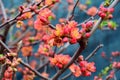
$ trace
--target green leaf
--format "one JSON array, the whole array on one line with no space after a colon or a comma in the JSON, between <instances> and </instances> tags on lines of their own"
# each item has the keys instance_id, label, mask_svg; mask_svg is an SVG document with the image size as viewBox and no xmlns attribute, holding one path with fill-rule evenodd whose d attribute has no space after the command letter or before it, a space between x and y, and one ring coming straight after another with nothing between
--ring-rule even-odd
<instances>
[{"instance_id":1,"label":"green leaf","mask_svg":"<svg viewBox=\"0 0 120 80\"><path fill-rule=\"evenodd\" d=\"M112 25L113 27L117 27L118 26L117 23L112 21Z\"/></svg>"},{"instance_id":2,"label":"green leaf","mask_svg":"<svg viewBox=\"0 0 120 80\"><path fill-rule=\"evenodd\" d=\"M117 29L115 28L118 27L117 23L113 21L110 21L107 23L111 24L111 28L113 29Z\"/></svg>"},{"instance_id":3,"label":"green leaf","mask_svg":"<svg viewBox=\"0 0 120 80\"><path fill-rule=\"evenodd\" d=\"M90 2L92 1L88 0L86 2L87 5L90 5L92 3Z\"/></svg>"},{"instance_id":4,"label":"green leaf","mask_svg":"<svg viewBox=\"0 0 120 80\"><path fill-rule=\"evenodd\" d=\"M106 72L110 70L109 66L108 68L107 66L105 69Z\"/></svg>"},{"instance_id":5,"label":"green leaf","mask_svg":"<svg viewBox=\"0 0 120 80\"><path fill-rule=\"evenodd\" d=\"M35 41L36 40L32 37L31 36L29 40L31 43Z\"/></svg>"},{"instance_id":6,"label":"green leaf","mask_svg":"<svg viewBox=\"0 0 120 80\"><path fill-rule=\"evenodd\" d=\"M0 53L0 57L3 57L5 55L1 54Z\"/></svg>"},{"instance_id":7,"label":"green leaf","mask_svg":"<svg viewBox=\"0 0 120 80\"><path fill-rule=\"evenodd\" d=\"M48 19L50 21L54 19L52 16L49 16Z\"/></svg>"},{"instance_id":8,"label":"green leaf","mask_svg":"<svg viewBox=\"0 0 120 80\"><path fill-rule=\"evenodd\" d=\"M105 21L102 21L100 25L100 29L101 29L105 26L107 26L108 21L104 20Z\"/></svg>"}]
</instances>

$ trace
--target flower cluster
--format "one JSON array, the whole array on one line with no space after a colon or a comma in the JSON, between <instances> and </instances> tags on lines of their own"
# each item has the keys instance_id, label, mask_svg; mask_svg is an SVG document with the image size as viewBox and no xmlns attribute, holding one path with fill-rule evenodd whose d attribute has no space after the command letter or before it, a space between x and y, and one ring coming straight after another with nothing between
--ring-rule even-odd
<instances>
[{"instance_id":1,"label":"flower cluster","mask_svg":"<svg viewBox=\"0 0 120 80\"><path fill-rule=\"evenodd\" d=\"M91 72L95 72L96 71L96 67L93 65L96 63L92 62L82 61L80 61L80 65L82 74L84 76L90 76L91 74Z\"/></svg>"},{"instance_id":2,"label":"flower cluster","mask_svg":"<svg viewBox=\"0 0 120 80\"><path fill-rule=\"evenodd\" d=\"M107 78L107 79L111 79L114 78L115 72L113 69L109 74Z\"/></svg>"},{"instance_id":3,"label":"flower cluster","mask_svg":"<svg viewBox=\"0 0 120 80\"><path fill-rule=\"evenodd\" d=\"M23 56L26 57L31 55L32 53L32 46L26 46L22 47L21 51Z\"/></svg>"},{"instance_id":4,"label":"flower cluster","mask_svg":"<svg viewBox=\"0 0 120 80\"><path fill-rule=\"evenodd\" d=\"M81 28L80 32L84 37L89 38L91 36L90 31L94 23L91 21L89 21L85 23L82 23L81 27L82 25L82 30Z\"/></svg>"},{"instance_id":5,"label":"flower cluster","mask_svg":"<svg viewBox=\"0 0 120 80\"><path fill-rule=\"evenodd\" d=\"M49 56L53 54L53 51L51 46L46 44L42 44L44 45L40 45L38 51L39 54L43 54L44 55Z\"/></svg>"},{"instance_id":6,"label":"flower cluster","mask_svg":"<svg viewBox=\"0 0 120 80\"><path fill-rule=\"evenodd\" d=\"M81 38L81 34L79 32L79 28L77 28L77 22L73 21L70 21L66 24L62 23L64 24L58 24L56 25L56 29L53 33L54 35L53 36L54 40L54 44L58 45L56 44L59 43L69 42L68 41L73 44L77 42L77 40ZM56 39L57 39L57 40L56 41ZM58 41L59 41L60 42L58 42Z\"/></svg>"},{"instance_id":7,"label":"flower cluster","mask_svg":"<svg viewBox=\"0 0 120 80\"><path fill-rule=\"evenodd\" d=\"M87 14L91 16L95 16L97 12L97 8L93 6L94 7L92 7L87 10Z\"/></svg>"},{"instance_id":8,"label":"flower cluster","mask_svg":"<svg viewBox=\"0 0 120 80\"><path fill-rule=\"evenodd\" d=\"M13 68L13 70L17 71L16 70L16 68L19 64L21 60L21 58L17 58L17 53L7 53L6 64L7 64Z\"/></svg>"},{"instance_id":9,"label":"flower cluster","mask_svg":"<svg viewBox=\"0 0 120 80\"><path fill-rule=\"evenodd\" d=\"M20 6L18 9L21 14L19 14L21 15L16 18L17 20L21 20L30 19L32 16L32 12L28 11L29 12L23 12L28 9L24 6Z\"/></svg>"},{"instance_id":10,"label":"flower cluster","mask_svg":"<svg viewBox=\"0 0 120 80\"><path fill-rule=\"evenodd\" d=\"M116 51L117 52L113 52L111 53L113 57L116 57L120 56L120 52Z\"/></svg>"},{"instance_id":11,"label":"flower cluster","mask_svg":"<svg viewBox=\"0 0 120 80\"><path fill-rule=\"evenodd\" d=\"M100 6L100 12L99 10L98 15L103 19L109 19L113 18L112 12L113 13L114 12L114 8L105 8L104 6Z\"/></svg>"},{"instance_id":12,"label":"flower cluster","mask_svg":"<svg viewBox=\"0 0 120 80\"><path fill-rule=\"evenodd\" d=\"M113 62L112 64L113 68L115 68L120 69L120 62Z\"/></svg>"},{"instance_id":13,"label":"flower cluster","mask_svg":"<svg viewBox=\"0 0 120 80\"><path fill-rule=\"evenodd\" d=\"M79 32L79 28L77 28L77 22L73 21L70 21L66 23L57 24L55 30L51 31L51 33L49 34L44 35L42 39L44 42L52 46L62 46L64 43L69 42L72 44L76 43L78 39L79 40L81 37L81 33Z\"/></svg>"},{"instance_id":14,"label":"flower cluster","mask_svg":"<svg viewBox=\"0 0 120 80\"><path fill-rule=\"evenodd\" d=\"M67 63L68 65L69 60L70 62L71 57L68 55L58 54L57 56L57 54L53 57L55 58L51 58L49 59L51 64L51 65L56 66L60 69L63 68Z\"/></svg>"},{"instance_id":15,"label":"flower cluster","mask_svg":"<svg viewBox=\"0 0 120 80\"><path fill-rule=\"evenodd\" d=\"M9 66L6 66L6 69L3 76L2 80L12 80L13 79L13 75L14 71L18 71L17 70L16 68L19 63L20 63L21 59L20 58L16 58L17 54L15 53L7 53L7 55L0 57L0 59L2 59L3 60L2 64L3 62L7 64ZM4 60L3 59L4 57Z\"/></svg>"},{"instance_id":16,"label":"flower cluster","mask_svg":"<svg viewBox=\"0 0 120 80\"><path fill-rule=\"evenodd\" d=\"M12 80L13 78L13 73L14 73L12 68L10 67L9 67L5 70L4 75L2 79L3 80Z\"/></svg>"},{"instance_id":17,"label":"flower cluster","mask_svg":"<svg viewBox=\"0 0 120 80\"><path fill-rule=\"evenodd\" d=\"M26 80L33 80L35 76L34 72L33 72L27 68L25 67L23 71L23 79Z\"/></svg>"},{"instance_id":18,"label":"flower cluster","mask_svg":"<svg viewBox=\"0 0 120 80\"><path fill-rule=\"evenodd\" d=\"M82 75L81 69L78 65L74 64L72 64L69 68L71 72L72 72L75 77L78 77Z\"/></svg>"},{"instance_id":19,"label":"flower cluster","mask_svg":"<svg viewBox=\"0 0 120 80\"><path fill-rule=\"evenodd\" d=\"M48 5L50 5L60 1L61 0L45 0L45 4Z\"/></svg>"},{"instance_id":20,"label":"flower cluster","mask_svg":"<svg viewBox=\"0 0 120 80\"><path fill-rule=\"evenodd\" d=\"M78 77L82 75L85 76L90 76L91 74L91 72L95 72L96 71L96 67L94 66L94 62L90 62L84 61L82 56L79 56L78 61L79 64L78 65L74 64L72 64L69 68L73 74L74 76Z\"/></svg>"},{"instance_id":21,"label":"flower cluster","mask_svg":"<svg viewBox=\"0 0 120 80\"><path fill-rule=\"evenodd\" d=\"M70 42L72 44L78 43L76 42L81 39L83 37L89 38L90 37L90 33L89 33L92 27L93 23L92 21L88 21L88 22L82 24L82 27L80 31L79 28L76 26L78 25L77 22L73 21L68 21L67 23L63 23L59 24L56 25L56 29L54 30L52 36L51 34L49 39L51 39L48 41L54 42L52 44L56 46L60 46L64 43L66 42Z\"/></svg>"},{"instance_id":22,"label":"flower cluster","mask_svg":"<svg viewBox=\"0 0 120 80\"><path fill-rule=\"evenodd\" d=\"M46 8L42 10L41 10L38 15L37 18L34 23L34 28L38 31L40 31L43 27L42 26L46 27L44 26L47 25L50 23L50 19L55 18L55 16L50 9Z\"/></svg>"}]
</instances>

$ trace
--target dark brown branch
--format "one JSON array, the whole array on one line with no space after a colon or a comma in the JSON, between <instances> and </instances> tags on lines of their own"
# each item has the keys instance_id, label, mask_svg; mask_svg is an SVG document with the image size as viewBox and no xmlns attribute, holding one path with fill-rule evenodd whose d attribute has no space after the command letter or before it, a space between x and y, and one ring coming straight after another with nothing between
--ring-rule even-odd
<instances>
[{"instance_id":1,"label":"dark brown branch","mask_svg":"<svg viewBox=\"0 0 120 80\"><path fill-rule=\"evenodd\" d=\"M79 0L77 0L75 4L71 13L71 15L69 19L69 21L73 19L75 11L75 7L76 9L78 2L79 4Z\"/></svg>"},{"instance_id":2,"label":"dark brown branch","mask_svg":"<svg viewBox=\"0 0 120 80\"><path fill-rule=\"evenodd\" d=\"M0 80L2 80L2 79L4 75L4 73L7 68L6 64L2 64L4 65L1 65L0 76Z\"/></svg>"},{"instance_id":3,"label":"dark brown branch","mask_svg":"<svg viewBox=\"0 0 120 80\"><path fill-rule=\"evenodd\" d=\"M57 72L51 79L52 80L57 80L60 75L67 69L68 69L71 64L76 60L84 49L85 49L86 45L86 40L82 40L80 43L80 47L78 49L74 54L70 61L66 66L65 64L65 67Z\"/></svg>"},{"instance_id":4,"label":"dark brown branch","mask_svg":"<svg viewBox=\"0 0 120 80\"><path fill-rule=\"evenodd\" d=\"M84 50L86 45L86 41L79 44L81 45L81 46L73 56L69 63L62 69L57 72L51 79L51 80L55 80L68 68L78 57L80 53ZM102 18L99 18L95 25L94 24L93 28L91 32L91 35L95 32L101 22L102 22ZM115 6L119 1L120 0L116 0L108 7L110 8Z\"/></svg>"},{"instance_id":5,"label":"dark brown branch","mask_svg":"<svg viewBox=\"0 0 120 80\"><path fill-rule=\"evenodd\" d=\"M28 68L32 71L38 76L44 79L45 80L49 80L49 79L41 75L38 71L34 69L28 64L22 61L20 63L24 66Z\"/></svg>"}]
</instances>

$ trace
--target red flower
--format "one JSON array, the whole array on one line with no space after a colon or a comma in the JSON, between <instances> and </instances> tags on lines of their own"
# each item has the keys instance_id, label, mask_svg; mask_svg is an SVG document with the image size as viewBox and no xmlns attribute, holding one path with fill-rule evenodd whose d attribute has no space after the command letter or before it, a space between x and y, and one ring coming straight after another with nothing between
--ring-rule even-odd
<instances>
[{"instance_id":1,"label":"red flower","mask_svg":"<svg viewBox=\"0 0 120 80\"><path fill-rule=\"evenodd\" d=\"M97 11L97 8L96 7L92 7L88 9L87 12L88 15L92 16L96 15Z\"/></svg>"},{"instance_id":2,"label":"red flower","mask_svg":"<svg viewBox=\"0 0 120 80\"><path fill-rule=\"evenodd\" d=\"M62 68L67 64L68 64L68 63L70 60L71 59L69 55L57 54L59 55L55 55L54 58L50 58L50 63L54 66L56 66L61 69Z\"/></svg>"},{"instance_id":3,"label":"red flower","mask_svg":"<svg viewBox=\"0 0 120 80\"><path fill-rule=\"evenodd\" d=\"M73 28L70 34L70 37L76 39L80 39L81 38L81 34L79 33L79 29L77 28Z\"/></svg>"},{"instance_id":4,"label":"red flower","mask_svg":"<svg viewBox=\"0 0 120 80\"><path fill-rule=\"evenodd\" d=\"M80 61L80 65L82 73L82 75L86 76L90 76L91 74L91 72L95 72L96 71L96 67L94 66L94 62L87 63L89 62L85 61Z\"/></svg>"},{"instance_id":5,"label":"red flower","mask_svg":"<svg viewBox=\"0 0 120 80\"><path fill-rule=\"evenodd\" d=\"M81 76L82 73L80 67L74 64L72 64L69 68L75 77L77 77Z\"/></svg>"},{"instance_id":6,"label":"red flower","mask_svg":"<svg viewBox=\"0 0 120 80\"><path fill-rule=\"evenodd\" d=\"M55 36L62 36L63 34L63 29L62 25L58 24L56 26L56 30L54 32Z\"/></svg>"},{"instance_id":7,"label":"red flower","mask_svg":"<svg viewBox=\"0 0 120 80\"><path fill-rule=\"evenodd\" d=\"M42 54L48 56L53 54L53 53L52 49L50 45L44 44L45 45L40 45L38 51L39 54Z\"/></svg>"}]
</instances>

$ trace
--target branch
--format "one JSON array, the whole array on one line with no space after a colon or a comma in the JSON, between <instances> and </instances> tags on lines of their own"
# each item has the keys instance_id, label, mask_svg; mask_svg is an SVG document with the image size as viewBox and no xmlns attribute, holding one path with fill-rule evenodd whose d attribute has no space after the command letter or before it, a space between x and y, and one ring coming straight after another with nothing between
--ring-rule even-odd
<instances>
[{"instance_id":1,"label":"branch","mask_svg":"<svg viewBox=\"0 0 120 80\"><path fill-rule=\"evenodd\" d=\"M69 68L69 67L79 56L84 49L85 49L86 45L86 41L82 40L81 39L80 46L76 52L74 54L70 61L66 66L65 64L65 67L57 72L51 79L52 80L57 80L57 79L65 70Z\"/></svg>"},{"instance_id":2,"label":"branch","mask_svg":"<svg viewBox=\"0 0 120 80\"><path fill-rule=\"evenodd\" d=\"M89 54L85 59L85 60L89 60L92 56L94 56L99 49L103 47L103 44L98 45L95 49L94 49L92 53Z\"/></svg>"},{"instance_id":3,"label":"branch","mask_svg":"<svg viewBox=\"0 0 120 80\"><path fill-rule=\"evenodd\" d=\"M99 26L99 25L102 21L102 18L100 17L93 27L90 33L91 33L91 35L94 33ZM110 8L115 7L120 0L114 0L112 4L107 8Z\"/></svg>"},{"instance_id":4,"label":"branch","mask_svg":"<svg viewBox=\"0 0 120 80\"><path fill-rule=\"evenodd\" d=\"M3 0L0 0L0 5L1 7L4 20L6 23L8 16L7 18L7 13L6 13L4 5L2 1ZM8 33L9 29L9 25L8 23L8 28L5 28L4 32L3 33L4 38L3 39L4 43L6 41L6 37Z\"/></svg>"},{"instance_id":5,"label":"branch","mask_svg":"<svg viewBox=\"0 0 120 80\"><path fill-rule=\"evenodd\" d=\"M1 65L0 76L0 80L2 80L2 79L4 75L4 73L7 67L6 64L2 64L4 65Z\"/></svg>"},{"instance_id":6,"label":"branch","mask_svg":"<svg viewBox=\"0 0 120 80\"><path fill-rule=\"evenodd\" d=\"M64 46L61 47L57 53L58 54L64 51L70 44L68 41Z\"/></svg>"},{"instance_id":7,"label":"branch","mask_svg":"<svg viewBox=\"0 0 120 80\"><path fill-rule=\"evenodd\" d=\"M2 1L3 0L0 0L0 5L2 10L3 16L6 22L7 18L7 15L5 11L4 5Z\"/></svg>"},{"instance_id":8,"label":"branch","mask_svg":"<svg viewBox=\"0 0 120 80\"><path fill-rule=\"evenodd\" d=\"M34 69L28 64L22 61L20 63L24 66L28 68L32 71L38 76L44 79L45 80L50 80L48 78L41 75L38 71Z\"/></svg>"},{"instance_id":9,"label":"branch","mask_svg":"<svg viewBox=\"0 0 120 80\"><path fill-rule=\"evenodd\" d=\"M21 62L20 63L24 66L31 70L32 71L38 76L46 80L47 80L49 79L41 75L38 71L34 69L28 64L21 60ZM12 53L12 52L0 39L0 43L8 52Z\"/></svg>"},{"instance_id":10,"label":"branch","mask_svg":"<svg viewBox=\"0 0 120 80\"><path fill-rule=\"evenodd\" d=\"M81 48L80 46L76 53L75 52L69 63L62 69L57 72L51 79L52 80L56 80L68 67L69 69L69 67L78 57L81 52L85 49L86 45L86 41L84 42L80 42L80 44ZM99 18L95 25L94 24L93 28L91 32L91 35L95 32L99 25L102 21L102 18ZM109 7L109 8L113 7L117 4L119 0L115 0ZM84 41L83 39L82 41Z\"/></svg>"},{"instance_id":11,"label":"branch","mask_svg":"<svg viewBox=\"0 0 120 80\"><path fill-rule=\"evenodd\" d=\"M71 13L71 15L69 19L69 21L72 20L73 16L74 18L75 9L77 5L79 2L79 0L77 0L75 4Z\"/></svg>"},{"instance_id":12,"label":"branch","mask_svg":"<svg viewBox=\"0 0 120 80\"><path fill-rule=\"evenodd\" d=\"M0 28L7 26L8 24L12 25L16 23L18 21L15 19L18 19L16 18L20 16L24 13L32 11L28 8L30 7L27 8L29 9L22 12L23 13L19 12L13 19L11 19L0 25ZM45 6L43 6L40 10L40 11L45 8L51 6L49 5ZM41 0L40 2L36 4L38 6L45 0ZM31 6L34 4L36 3L32 3ZM33 15L35 15L34 13Z\"/></svg>"},{"instance_id":13,"label":"branch","mask_svg":"<svg viewBox=\"0 0 120 80\"><path fill-rule=\"evenodd\" d=\"M72 72L70 72L70 73L64 76L61 80L65 80L67 78L72 75Z\"/></svg>"},{"instance_id":14,"label":"branch","mask_svg":"<svg viewBox=\"0 0 120 80\"><path fill-rule=\"evenodd\" d=\"M20 40L26 36L26 35L30 30L31 29L27 29L22 35L11 43L10 42L10 46L13 45L14 45L20 41Z\"/></svg>"},{"instance_id":15,"label":"branch","mask_svg":"<svg viewBox=\"0 0 120 80\"><path fill-rule=\"evenodd\" d=\"M94 16L93 16L87 19L81 23L78 24L77 27L82 25L82 23L85 23L91 20L94 22L93 18L94 20Z\"/></svg>"},{"instance_id":16,"label":"branch","mask_svg":"<svg viewBox=\"0 0 120 80\"><path fill-rule=\"evenodd\" d=\"M50 62L48 60L47 62L42 65L41 65L36 69L37 71L44 67L45 66Z\"/></svg>"}]
</instances>

